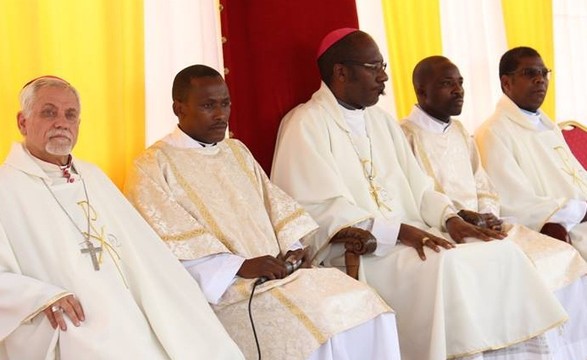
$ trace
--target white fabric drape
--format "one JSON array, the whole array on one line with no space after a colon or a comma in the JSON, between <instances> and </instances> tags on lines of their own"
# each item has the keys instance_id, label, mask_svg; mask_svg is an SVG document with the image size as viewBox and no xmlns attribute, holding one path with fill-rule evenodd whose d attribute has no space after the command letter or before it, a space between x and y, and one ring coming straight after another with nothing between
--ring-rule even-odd
<instances>
[{"instance_id":1,"label":"white fabric drape","mask_svg":"<svg viewBox=\"0 0 587 360\"><path fill-rule=\"evenodd\" d=\"M171 109L171 89L174 76L182 69L190 65L201 63L212 67L223 73L223 63L221 39L220 20L218 9L218 0L175 0L171 1L149 0L144 0L145 32L145 92L146 114L146 142L147 146L171 132L177 121Z\"/></svg>"},{"instance_id":2,"label":"white fabric drape","mask_svg":"<svg viewBox=\"0 0 587 360\"><path fill-rule=\"evenodd\" d=\"M385 61L390 62L387 58L388 51L382 4L380 1L366 0L356 0L357 13L359 21L360 29L370 34L377 44L382 55ZM381 96L377 105L384 109L397 120L397 115L392 83L391 81L393 74L391 74L391 68L389 65L386 70L390 80L386 84L385 95Z\"/></svg>"},{"instance_id":3,"label":"white fabric drape","mask_svg":"<svg viewBox=\"0 0 587 360\"><path fill-rule=\"evenodd\" d=\"M587 81L587 48L584 44L587 34L587 2L583 0L553 0L553 22L555 57L556 67L553 76L556 86L556 112L555 117L556 121L575 120L587 125L587 89L585 85Z\"/></svg>"},{"instance_id":4,"label":"white fabric drape","mask_svg":"<svg viewBox=\"0 0 587 360\"><path fill-rule=\"evenodd\" d=\"M470 133L491 114L501 94L500 84L498 74L498 66L500 57L507 49L506 37L501 5L501 1L491 0L470 1L466 0L441 0L440 5L443 51L443 55L449 58L459 69L464 79L465 101L462 113L458 117Z\"/></svg>"}]
</instances>

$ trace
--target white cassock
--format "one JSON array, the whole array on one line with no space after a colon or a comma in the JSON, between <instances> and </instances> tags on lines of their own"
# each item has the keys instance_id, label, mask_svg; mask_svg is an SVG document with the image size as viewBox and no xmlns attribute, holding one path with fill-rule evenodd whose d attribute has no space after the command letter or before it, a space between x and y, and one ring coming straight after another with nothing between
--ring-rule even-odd
<instances>
[{"instance_id":1,"label":"white cassock","mask_svg":"<svg viewBox=\"0 0 587 360\"><path fill-rule=\"evenodd\" d=\"M423 170L434 179L435 189L445 194L451 199L458 210L470 210L481 213L492 213L499 217L500 213L499 197L480 161L479 155L473 139L458 120L452 118L447 124L435 119L415 105L410 115L401 124L415 156ZM553 358L564 360L576 359L581 360L587 358L587 327L580 324L587 324L587 280L584 276L587 272L587 264L576 250L568 244L541 234L521 225L507 223L509 239L515 242L530 259L549 288L554 292L571 318L561 331L555 329L549 333L550 346L553 351ZM550 339L550 337L560 337L560 339Z\"/></svg>"},{"instance_id":2,"label":"white cassock","mask_svg":"<svg viewBox=\"0 0 587 360\"><path fill-rule=\"evenodd\" d=\"M564 225L569 233L573 245L587 260L587 222L581 223L587 209L587 173L571 152L559 128L540 109L536 115L525 113L504 94L497 104L495 112L476 130L475 137L483 165L500 195L502 215L514 218L516 222L539 231L546 222L555 222Z\"/></svg>"},{"instance_id":3,"label":"white cassock","mask_svg":"<svg viewBox=\"0 0 587 360\"><path fill-rule=\"evenodd\" d=\"M163 245L155 233L105 175L92 165L73 158L73 183L68 183L58 166L34 158L19 144L14 144L0 171L0 358L21 359L237 359L244 358L210 308L201 292L181 265ZM69 294L76 295L82 306L87 319L76 328L65 315L68 330L53 329L43 311L49 304ZM103 248L96 258L100 269L96 271L90 254L81 252L86 246L84 234L88 232L88 210L92 245Z\"/></svg>"},{"instance_id":4,"label":"white cassock","mask_svg":"<svg viewBox=\"0 0 587 360\"><path fill-rule=\"evenodd\" d=\"M253 359L258 356L247 307L255 279L245 279L236 275L245 259L267 255L276 256L301 247L300 240L316 229L317 225L297 203L271 183L248 149L240 141L227 139L213 146L204 147L178 129L148 149L138 158L125 186L127 196L199 283L222 323L247 357ZM309 359L313 360L382 358L400 360L395 319L389 308L372 289L336 270L336 269L298 269L282 280L269 281L256 288L251 304L251 310L263 359Z\"/></svg>"},{"instance_id":5,"label":"white cassock","mask_svg":"<svg viewBox=\"0 0 587 360\"><path fill-rule=\"evenodd\" d=\"M373 286L396 311L403 360L445 359L480 353L487 350L503 348L537 336L565 321L567 316L556 299L545 286L523 253L510 241L465 244L437 253L426 247L427 261L421 261L414 249L396 242L400 224L407 223L438 234L447 217L456 212L446 195L433 191L432 180L423 173L412 153L398 124L377 106L357 111L344 110L324 82L310 101L295 108L282 121L278 138L272 173L273 180L303 205L320 225L319 238L324 240L314 249L317 262L333 262L337 248L328 245L328 240L342 228L359 224L371 229L379 242L375 254L361 257L360 278Z\"/></svg>"}]
</instances>

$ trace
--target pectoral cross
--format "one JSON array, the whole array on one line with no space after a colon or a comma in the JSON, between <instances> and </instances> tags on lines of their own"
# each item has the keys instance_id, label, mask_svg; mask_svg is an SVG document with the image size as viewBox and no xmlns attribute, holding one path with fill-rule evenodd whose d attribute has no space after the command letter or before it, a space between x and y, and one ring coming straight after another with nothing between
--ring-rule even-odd
<instances>
[{"instance_id":1,"label":"pectoral cross","mask_svg":"<svg viewBox=\"0 0 587 360\"><path fill-rule=\"evenodd\" d=\"M98 259L96 255L98 252L102 252L102 247L95 247L90 241L86 241L86 248L80 250L82 254L89 253L91 257L92 263L95 271L99 271L100 267Z\"/></svg>"}]
</instances>

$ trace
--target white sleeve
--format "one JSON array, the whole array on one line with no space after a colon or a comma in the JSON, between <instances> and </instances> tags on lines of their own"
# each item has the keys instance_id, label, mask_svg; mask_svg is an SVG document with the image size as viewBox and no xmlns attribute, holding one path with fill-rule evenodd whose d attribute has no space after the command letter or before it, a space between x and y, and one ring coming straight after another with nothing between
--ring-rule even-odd
<instances>
[{"instance_id":1,"label":"white sleeve","mask_svg":"<svg viewBox=\"0 0 587 360\"><path fill-rule=\"evenodd\" d=\"M222 253L203 257L199 259L182 261L184 267L198 283L208 302L213 304L217 304L219 300L225 292L232 284L235 280L236 275L246 258L227 253Z\"/></svg>"},{"instance_id":2,"label":"white sleeve","mask_svg":"<svg viewBox=\"0 0 587 360\"><path fill-rule=\"evenodd\" d=\"M401 222L396 220L389 220L382 217L377 217L375 218L365 220L354 225L354 226L371 232L377 240L377 247L373 255L378 256L383 256L393 249L397 243L398 239Z\"/></svg>"},{"instance_id":3,"label":"white sleeve","mask_svg":"<svg viewBox=\"0 0 587 360\"><path fill-rule=\"evenodd\" d=\"M587 209L587 202L579 200L573 199L569 199L562 208L553 214L547 221L550 222L558 223L564 226L567 231L569 231L575 226L580 223L585 216Z\"/></svg>"}]
</instances>

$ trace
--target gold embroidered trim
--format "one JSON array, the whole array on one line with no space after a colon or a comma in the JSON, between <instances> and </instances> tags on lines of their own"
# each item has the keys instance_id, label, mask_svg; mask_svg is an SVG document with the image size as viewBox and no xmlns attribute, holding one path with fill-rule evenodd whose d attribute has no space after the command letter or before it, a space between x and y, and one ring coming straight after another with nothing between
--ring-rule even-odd
<instances>
[{"instance_id":1,"label":"gold embroidered trim","mask_svg":"<svg viewBox=\"0 0 587 360\"><path fill-rule=\"evenodd\" d=\"M499 196L495 195L496 194L482 192L478 192L478 198L488 198L494 200L499 201Z\"/></svg>"},{"instance_id":2,"label":"gold embroidered trim","mask_svg":"<svg viewBox=\"0 0 587 360\"><path fill-rule=\"evenodd\" d=\"M165 241L181 241L186 240L190 238L200 236L205 234L209 232L204 229L193 229L195 230L188 231L178 234L161 236L161 238Z\"/></svg>"},{"instance_id":3,"label":"gold embroidered trim","mask_svg":"<svg viewBox=\"0 0 587 360\"><path fill-rule=\"evenodd\" d=\"M565 167L560 169L571 177L573 184L579 187L581 191L585 194L587 194L587 185L584 180L580 175L580 170L579 170L571 165L570 160L569 154L563 146L554 146L553 149L561 159Z\"/></svg>"},{"instance_id":4,"label":"gold embroidered trim","mask_svg":"<svg viewBox=\"0 0 587 360\"><path fill-rule=\"evenodd\" d=\"M21 324L27 323L40 313L44 311L47 307L55 302L60 299L73 294L69 292L63 292L56 295L50 299L38 309L23 320L22 319Z\"/></svg>"},{"instance_id":5,"label":"gold embroidered trim","mask_svg":"<svg viewBox=\"0 0 587 360\"><path fill-rule=\"evenodd\" d=\"M246 162L243 156L235 143L231 141L224 141L232 152L237 162L241 168L247 175L252 185L256 189L258 189L258 182L254 174L248 166L247 168Z\"/></svg>"},{"instance_id":6,"label":"gold embroidered trim","mask_svg":"<svg viewBox=\"0 0 587 360\"><path fill-rule=\"evenodd\" d=\"M420 160L421 167L423 167L423 170L434 180L434 184L435 190L444 194L445 192L443 188L436 177L430 161L426 154L427 154L421 143L416 135L412 132L412 138L413 144L416 148L416 151L414 153L415 157Z\"/></svg>"},{"instance_id":7,"label":"gold embroidered trim","mask_svg":"<svg viewBox=\"0 0 587 360\"><path fill-rule=\"evenodd\" d=\"M204 221L211 229L212 234L232 253L236 252L229 243L211 214L204 205L204 203L198 195L192 188L186 179L181 174L176 166L173 162L171 156L163 149L161 149L163 155L166 157L172 172L180 185L187 194L190 199L195 205L202 216Z\"/></svg>"},{"instance_id":8,"label":"gold embroidered trim","mask_svg":"<svg viewBox=\"0 0 587 360\"><path fill-rule=\"evenodd\" d=\"M284 227L294 220L302 216L306 213L305 210L300 208L295 211L294 212L278 222L275 226L275 233L279 233Z\"/></svg>"},{"instance_id":9,"label":"gold embroidered trim","mask_svg":"<svg viewBox=\"0 0 587 360\"><path fill-rule=\"evenodd\" d=\"M328 339L325 335L324 336L316 326L301 309L287 298L280 289L274 288L269 292L288 309L305 327L316 340L320 344L325 343Z\"/></svg>"}]
</instances>

